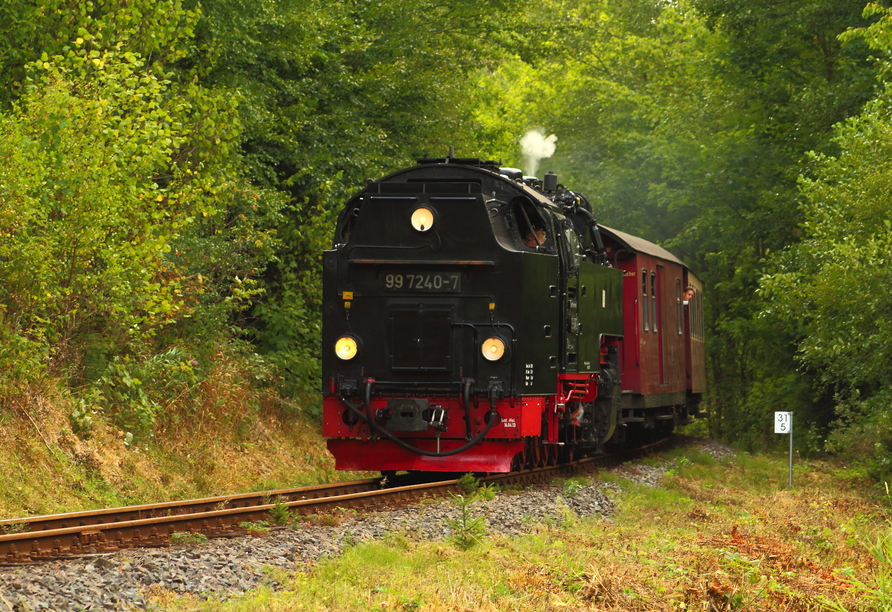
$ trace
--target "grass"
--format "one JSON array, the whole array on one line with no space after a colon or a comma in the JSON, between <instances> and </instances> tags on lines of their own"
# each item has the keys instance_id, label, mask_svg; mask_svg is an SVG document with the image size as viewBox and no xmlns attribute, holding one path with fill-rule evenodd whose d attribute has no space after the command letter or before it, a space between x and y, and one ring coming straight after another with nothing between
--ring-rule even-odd
<instances>
[{"instance_id":1,"label":"grass","mask_svg":"<svg viewBox=\"0 0 892 612\"><path fill-rule=\"evenodd\" d=\"M201 533L193 532L177 532L170 535L170 543L173 545L197 545L206 544L208 540L207 536Z\"/></svg>"},{"instance_id":2,"label":"grass","mask_svg":"<svg viewBox=\"0 0 892 612\"><path fill-rule=\"evenodd\" d=\"M313 610L466 611L541 611L574 610L610 611L753 610L818 611L890 610L888 589L892 586L892 543L886 511L867 484L838 473L830 463L799 464L793 492L786 490L785 458L738 455L721 461L704 454L675 451L654 461L671 467L658 488L637 485L618 474L605 479L619 484L617 514L610 520L580 519L569 513L562 520L539 525L529 536L510 538L490 535L466 551L446 542L415 541L404 534L349 548L340 556L294 572L271 571L286 590L277 593L262 588L234 600L206 602L162 592L153 597L160 610L175 611L275 612Z\"/></svg>"},{"instance_id":3,"label":"grass","mask_svg":"<svg viewBox=\"0 0 892 612\"><path fill-rule=\"evenodd\" d=\"M248 535L255 536L266 536L270 534L270 523L267 521L262 521L250 522L251 521L239 523L239 527L245 530Z\"/></svg>"}]
</instances>

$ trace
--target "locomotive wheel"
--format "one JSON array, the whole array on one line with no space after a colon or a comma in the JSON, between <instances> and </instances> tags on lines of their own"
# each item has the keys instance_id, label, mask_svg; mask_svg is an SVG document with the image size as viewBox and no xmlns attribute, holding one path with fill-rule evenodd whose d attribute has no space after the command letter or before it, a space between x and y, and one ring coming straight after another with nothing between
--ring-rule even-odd
<instances>
[{"instance_id":1,"label":"locomotive wheel","mask_svg":"<svg viewBox=\"0 0 892 612\"><path fill-rule=\"evenodd\" d=\"M538 439L533 442L533 458L532 467L537 468L543 466L543 451L541 443Z\"/></svg>"},{"instance_id":2,"label":"locomotive wheel","mask_svg":"<svg viewBox=\"0 0 892 612\"><path fill-rule=\"evenodd\" d=\"M571 461L575 456L574 449L551 444L546 445L537 437L527 437L525 441L523 450L515 455L512 460L512 470L532 469L557 465L562 459L568 457Z\"/></svg>"},{"instance_id":3,"label":"locomotive wheel","mask_svg":"<svg viewBox=\"0 0 892 612\"><path fill-rule=\"evenodd\" d=\"M565 447L564 458L566 462L573 462L575 458L575 449L572 447Z\"/></svg>"},{"instance_id":4,"label":"locomotive wheel","mask_svg":"<svg viewBox=\"0 0 892 612\"><path fill-rule=\"evenodd\" d=\"M517 471L524 470L529 468L528 463L530 458L529 447L529 440L525 440L523 450L515 455L512 460L511 471Z\"/></svg>"},{"instance_id":5,"label":"locomotive wheel","mask_svg":"<svg viewBox=\"0 0 892 612\"><path fill-rule=\"evenodd\" d=\"M514 472L520 471L524 469L524 461L523 457L524 453L522 451L516 454L512 459L510 470Z\"/></svg>"},{"instance_id":6,"label":"locomotive wheel","mask_svg":"<svg viewBox=\"0 0 892 612\"><path fill-rule=\"evenodd\" d=\"M554 445L548 445L546 448L546 466L552 466L557 465L559 459L558 454L558 448Z\"/></svg>"},{"instance_id":7,"label":"locomotive wheel","mask_svg":"<svg viewBox=\"0 0 892 612\"><path fill-rule=\"evenodd\" d=\"M528 469L534 469L546 466L546 449L544 448L540 438L536 437L527 438L526 450L525 450L527 457L526 465Z\"/></svg>"},{"instance_id":8,"label":"locomotive wheel","mask_svg":"<svg viewBox=\"0 0 892 612\"><path fill-rule=\"evenodd\" d=\"M611 407L609 403L596 401L592 405L593 439L598 443L602 443L608 432L610 427L610 411Z\"/></svg>"}]
</instances>

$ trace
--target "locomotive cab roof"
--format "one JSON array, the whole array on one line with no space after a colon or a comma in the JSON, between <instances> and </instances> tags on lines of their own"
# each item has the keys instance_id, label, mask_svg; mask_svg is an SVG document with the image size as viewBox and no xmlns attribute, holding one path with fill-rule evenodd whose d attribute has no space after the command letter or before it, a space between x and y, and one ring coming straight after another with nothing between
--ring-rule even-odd
<instances>
[{"instance_id":1,"label":"locomotive cab roof","mask_svg":"<svg viewBox=\"0 0 892 612\"><path fill-rule=\"evenodd\" d=\"M344 213L356 206L365 194L419 191L445 193L458 189L467 189L467 194L478 194L496 199L513 199L524 195L530 203L548 210L561 217L566 214L565 209L550 199L553 193L544 193L535 187L542 183L528 180L519 169L501 167L500 162L478 158L457 158L451 155L444 158L420 158L417 165L399 170L369 183L347 203ZM687 267L683 261L664 248L644 239L600 224L596 224L606 239L615 242L620 251L646 254Z\"/></svg>"},{"instance_id":2,"label":"locomotive cab roof","mask_svg":"<svg viewBox=\"0 0 892 612\"><path fill-rule=\"evenodd\" d=\"M399 170L370 183L369 185L405 182L410 183L429 183L468 182L482 184L486 179L498 181L498 184L520 190L538 204L561 213L561 208L540 191L533 187L541 183L538 178L525 176L519 169L501 167L500 162L475 158L463 158L448 157L444 158L419 158L416 166ZM491 193L485 195L497 195Z\"/></svg>"}]
</instances>

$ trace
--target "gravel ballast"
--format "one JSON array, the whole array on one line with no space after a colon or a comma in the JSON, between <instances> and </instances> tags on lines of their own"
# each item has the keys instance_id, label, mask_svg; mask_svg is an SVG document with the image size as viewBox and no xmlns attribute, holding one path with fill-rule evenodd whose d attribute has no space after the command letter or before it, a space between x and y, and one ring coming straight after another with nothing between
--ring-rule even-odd
<instances>
[{"instance_id":1,"label":"gravel ballast","mask_svg":"<svg viewBox=\"0 0 892 612\"><path fill-rule=\"evenodd\" d=\"M298 571L323 558L339 554L343 547L396 532L415 539L438 540L450 536L447 518L458 518L456 503L443 501L353 516L345 515L334 527L300 523L296 529L279 528L264 537L219 538L199 545L181 545L155 549L137 549L83 558L24 566L0 568L0 612L139 609L148 606L147 592L153 589L168 589L178 593L220 598L238 595L264 584L274 589L280 586L262 569L266 566ZM490 534L518 535L530 532L537 524L565 519L568 508L578 517L611 518L615 507L608 490L618 488L614 483L594 482L570 492L558 485L549 485L502 493L490 501L474 503L473 514L485 516ZM609 470L640 484L657 487L663 474L674 465L662 462L656 467L635 462ZM696 445L718 457L729 453L731 449L712 442L696 441Z\"/></svg>"}]
</instances>

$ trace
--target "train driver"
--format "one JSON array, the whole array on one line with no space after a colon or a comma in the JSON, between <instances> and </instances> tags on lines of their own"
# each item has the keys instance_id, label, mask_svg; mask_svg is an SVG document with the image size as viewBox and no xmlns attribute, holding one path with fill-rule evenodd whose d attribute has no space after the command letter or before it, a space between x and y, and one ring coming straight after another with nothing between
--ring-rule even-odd
<instances>
[{"instance_id":1,"label":"train driver","mask_svg":"<svg viewBox=\"0 0 892 612\"><path fill-rule=\"evenodd\" d=\"M524 238L524 242L527 247L534 248L543 245L545 241L546 235L545 230L537 229L533 231L528 231Z\"/></svg>"}]
</instances>

